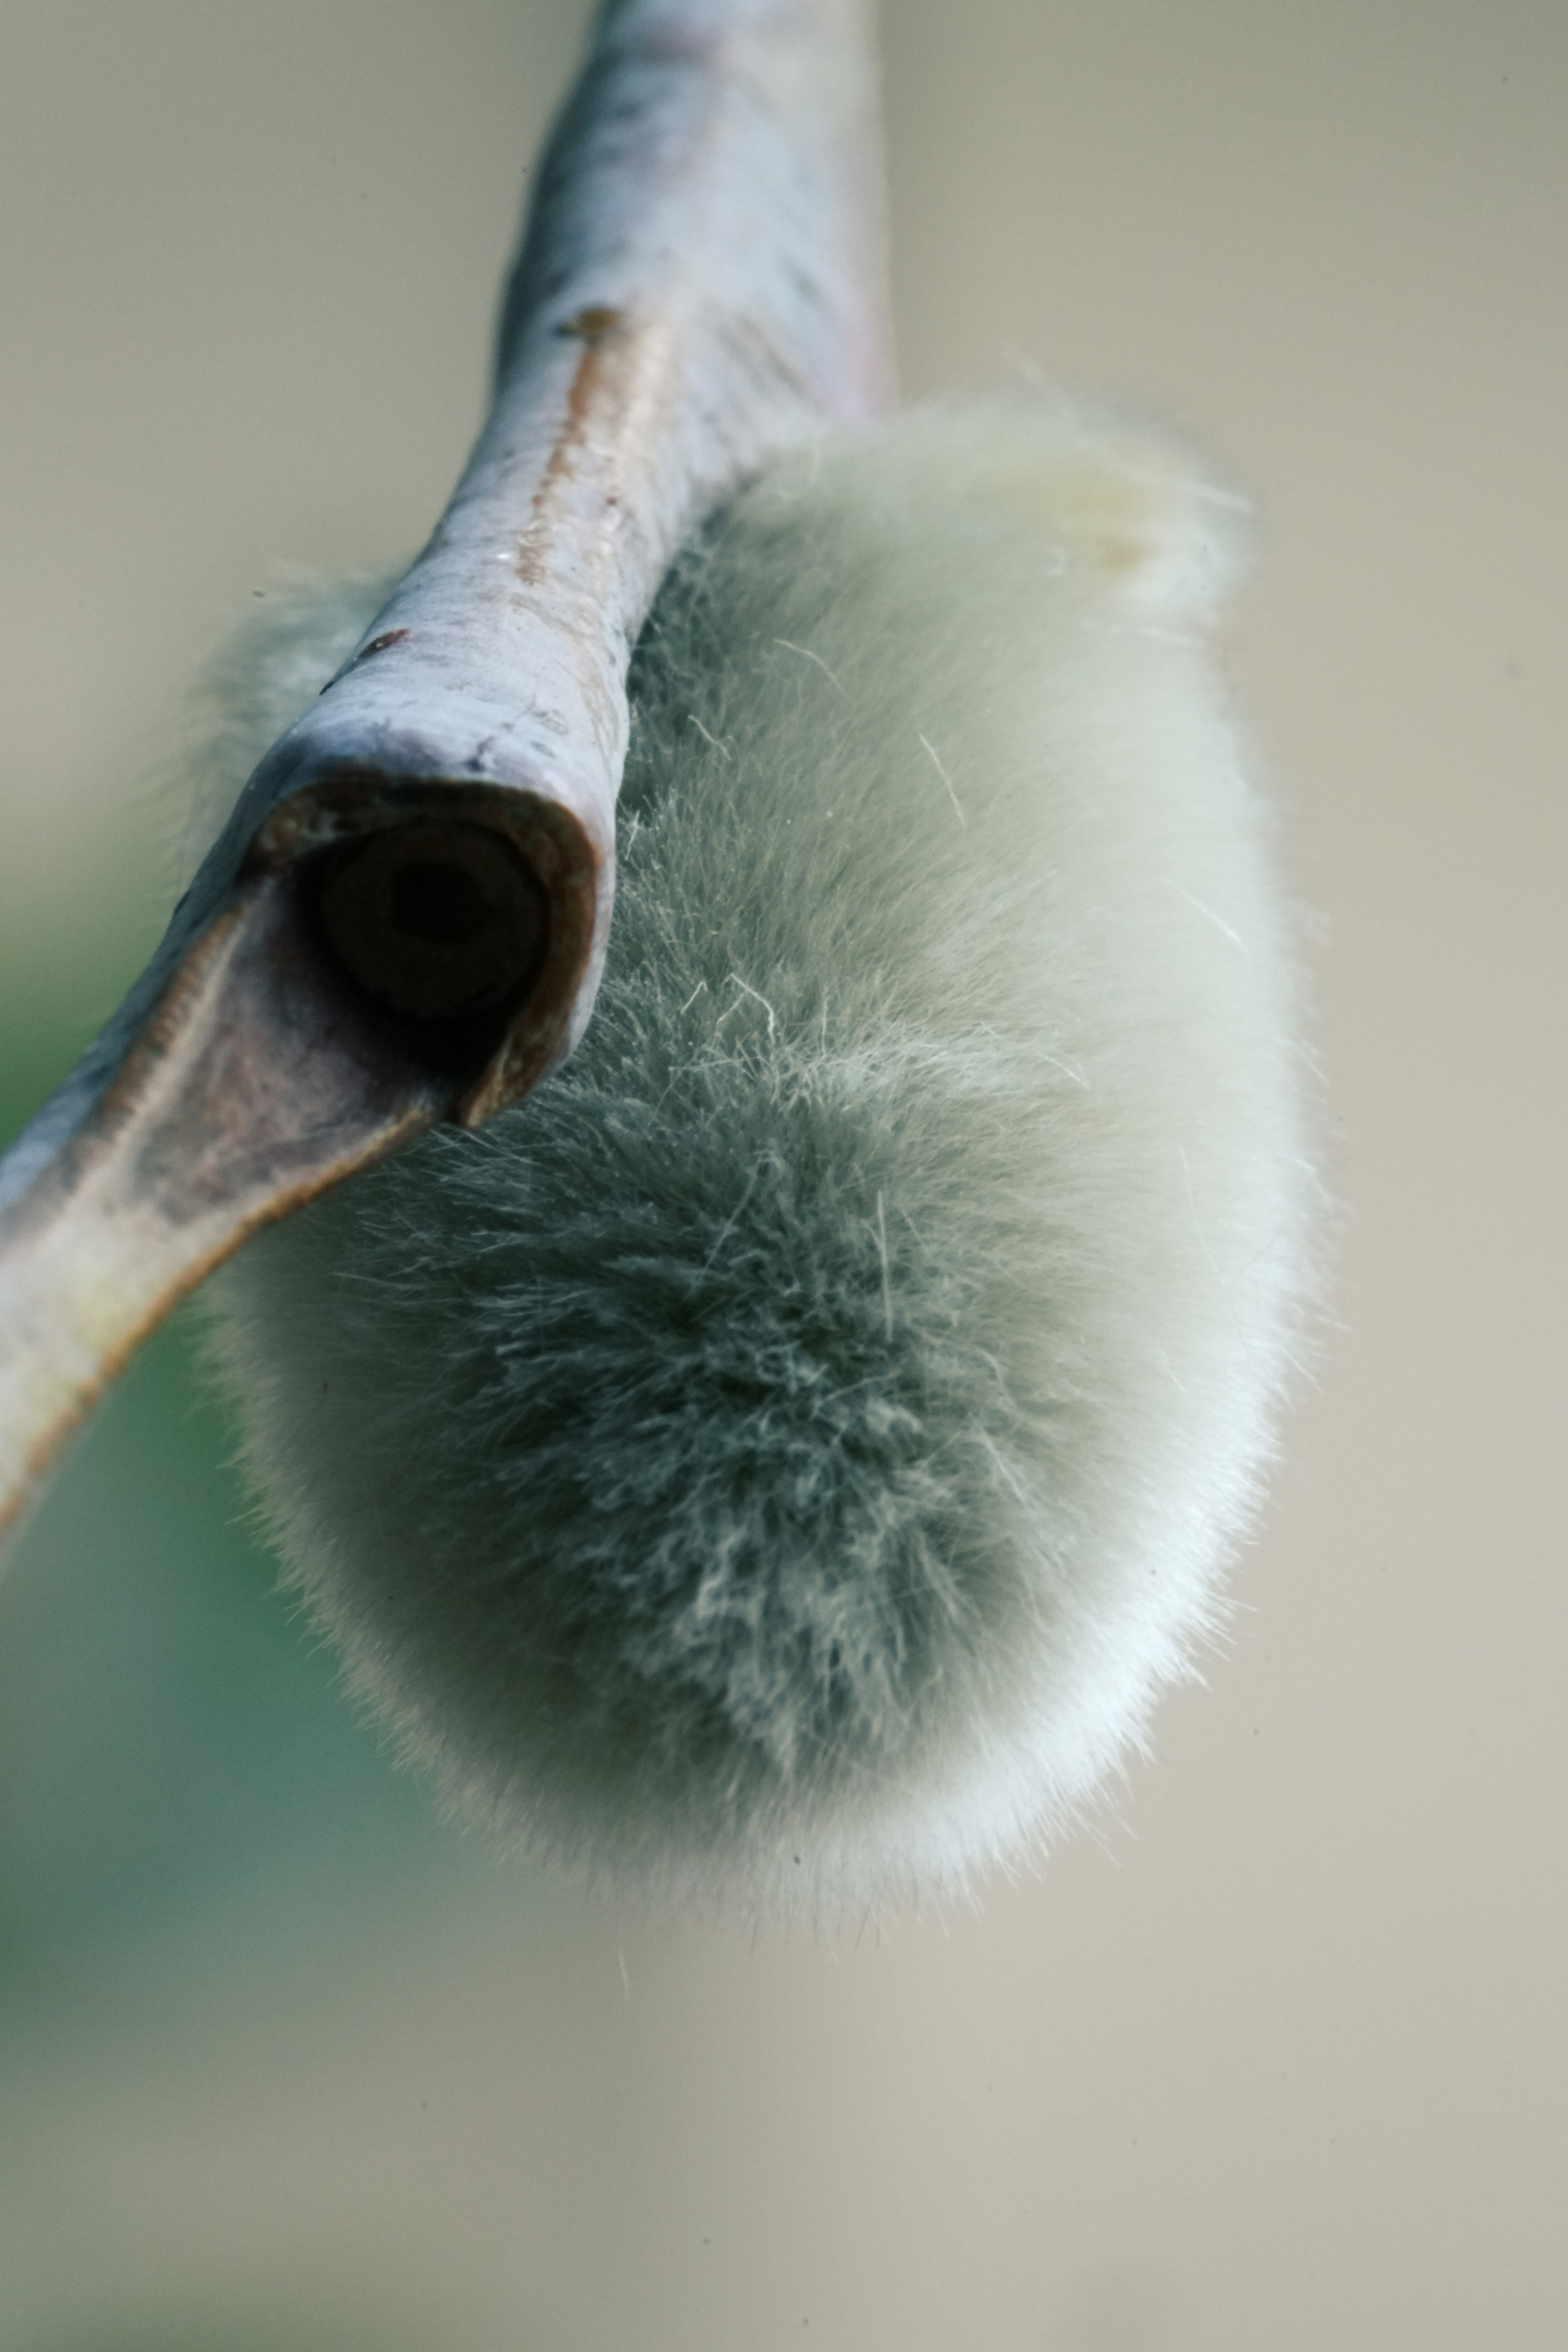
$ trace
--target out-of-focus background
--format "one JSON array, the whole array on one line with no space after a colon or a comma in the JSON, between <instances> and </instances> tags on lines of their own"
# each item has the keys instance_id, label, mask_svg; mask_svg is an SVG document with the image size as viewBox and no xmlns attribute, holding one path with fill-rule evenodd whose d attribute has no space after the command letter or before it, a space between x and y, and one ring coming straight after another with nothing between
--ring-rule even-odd
<instances>
[{"instance_id":1,"label":"out-of-focus background","mask_svg":"<svg viewBox=\"0 0 1568 2352\"><path fill-rule=\"evenodd\" d=\"M1229 651L1310 907L1342 1230L1337 1330L1243 1590L1234 1652L1163 1713L1156 1763L1132 1775L1115 1826L970 1910L825 1940L653 1925L460 1837L354 1718L247 1532L226 1432L179 1322L149 1349L74 1454L0 1585L0 2352L770 2352L787 2344L910 2352L1553 2352L1568 2340L1563 1486L1566 667L1568 12L1552 0L892 0L884 13L896 301L908 394L1032 374L1121 395L1188 430L1258 503L1262 552ZM492 307L530 159L587 20L577 0L3 0L0 17L0 1113L19 1125L138 969L165 912L162 793L191 678L230 616L298 565L378 562L413 549L441 506L480 413Z\"/></svg>"}]
</instances>

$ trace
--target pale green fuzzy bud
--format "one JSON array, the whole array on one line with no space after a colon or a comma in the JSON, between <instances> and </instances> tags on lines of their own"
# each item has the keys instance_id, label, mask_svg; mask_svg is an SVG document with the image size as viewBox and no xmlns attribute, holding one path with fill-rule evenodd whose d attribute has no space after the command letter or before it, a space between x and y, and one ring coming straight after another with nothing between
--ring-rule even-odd
<instances>
[{"instance_id":1,"label":"pale green fuzzy bud","mask_svg":"<svg viewBox=\"0 0 1568 2352\"><path fill-rule=\"evenodd\" d=\"M479 1133L447 1129L261 1236L219 1277L223 1343L259 1487L297 1582L343 1643L353 1676L455 1792L536 1846L667 1894L826 1913L962 1882L976 1866L1025 1854L1073 1814L1144 1737L1152 1700L1222 1620L1219 1577L1256 1510L1309 1282L1314 1185L1303 1137L1297 968L1265 808L1247 774L1204 630L1237 547L1237 511L1163 441L1040 405L920 414L780 463L732 504L668 582L637 654L613 944L594 1021L571 1063ZM300 638L278 624L231 671L257 747L292 715ZM376 590L318 601L319 668L327 675L374 608Z\"/></svg>"}]
</instances>

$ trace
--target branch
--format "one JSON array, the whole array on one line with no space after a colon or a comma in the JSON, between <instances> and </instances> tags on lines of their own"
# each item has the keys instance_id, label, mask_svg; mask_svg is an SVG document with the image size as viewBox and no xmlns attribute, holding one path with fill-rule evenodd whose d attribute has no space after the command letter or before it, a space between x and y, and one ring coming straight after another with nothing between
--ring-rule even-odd
<instances>
[{"instance_id":1,"label":"branch","mask_svg":"<svg viewBox=\"0 0 1568 2352\"><path fill-rule=\"evenodd\" d=\"M611 0L548 152L505 303L493 409L432 541L321 699L262 760L143 975L78 1067L0 1165L0 1528L17 1517L63 1441L143 1337L247 1236L447 1117L473 1127L525 1093L583 1034L603 967L614 884L615 803L626 747L629 649L673 554L707 511L768 455L832 422L872 415L888 389L870 26L868 0Z\"/></svg>"}]
</instances>

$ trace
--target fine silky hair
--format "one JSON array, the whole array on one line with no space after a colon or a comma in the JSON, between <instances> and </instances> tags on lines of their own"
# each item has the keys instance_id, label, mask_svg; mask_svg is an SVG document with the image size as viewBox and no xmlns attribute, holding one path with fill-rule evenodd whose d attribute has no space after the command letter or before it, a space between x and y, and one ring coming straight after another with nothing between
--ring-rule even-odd
<instances>
[{"instance_id":1,"label":"fine silky hair","mask_svg":"<svg viewBox=\"0 0 1568 2352\"><path fill-rule=\"evenodd\" d=\"M479 1132L448 1126L254 1240L216 1280L220 1355L243 1419L246 1458L294 1583L341 1643L352 1677L454 1796L534 1849L666 1898L828 1916L965 1881L1039 1849L1145 1739L1153 1698L1225 1624L1222 1574L1256 1515L1310 1286L1314 1183L1304 1138L1298 967L1268 806L1249 776L1208 635L1246 535L1238 507L1163 438L1047 403L997 402L826 436L773 465L727 505L669 575L636 651L614 928L597 1009L573 1058ZM271 598L217 672L198 830L216 832L253 762L355 647L386 589L377 580Z\"/></svg>"}]
</instances>

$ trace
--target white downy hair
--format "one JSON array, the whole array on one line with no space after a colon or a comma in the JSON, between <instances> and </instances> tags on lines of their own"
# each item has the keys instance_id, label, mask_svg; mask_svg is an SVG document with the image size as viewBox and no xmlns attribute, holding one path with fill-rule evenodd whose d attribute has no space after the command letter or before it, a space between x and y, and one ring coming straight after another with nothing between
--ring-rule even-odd
<instances>
[{"instance_id":1,"label":"white downy hair","mask_svg":"<svg viewBox=\"0 0 1568 2352\"><path fill-rule=\"evenodd\" d=\"M217 1282L221 1354L242 1411L247 1457L293 1579L342 1643L353 1677L454 1794L531 1845L662 1897L825 1916L963 1885L977 1867L1028 1857L1144 1742L1152 1700L1225 1622L1219 1577L1256 1512L1310 1282L1315 1186L1304 1138L1298 971L1267 809L1247 776L1205 631L1237 560L1238 509L1162 438L1046 404L922 412L779 463L731 505L669 578L637 651L613 946L595 1015L572 1063L479 1133L446 1129L255 1240ZM208 773L208 820L364 629L383 585L360 582L271 608L227 657Z\"/></svg>"}]
</instances>

